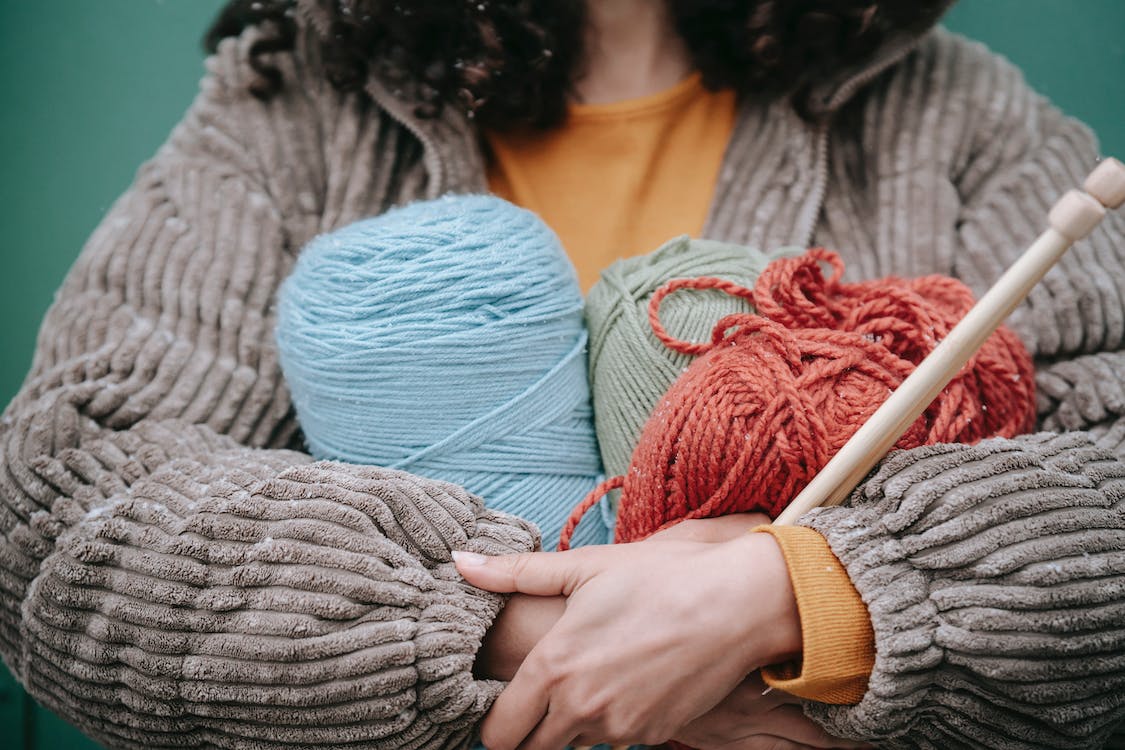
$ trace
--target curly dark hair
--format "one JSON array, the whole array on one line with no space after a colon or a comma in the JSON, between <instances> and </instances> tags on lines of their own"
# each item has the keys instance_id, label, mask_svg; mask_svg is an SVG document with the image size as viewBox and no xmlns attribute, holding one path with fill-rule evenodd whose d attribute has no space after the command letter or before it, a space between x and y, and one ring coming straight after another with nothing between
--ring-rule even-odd
<instances>
[{"instance_id":1,"label":"curly dark hair","mask_svg":"<svg viewBox=\"0 0 1125 750\"><path fill-rule=\"evenodd\" d=\"M418 116L435 117L443 106L457 106L485 127L502 130L517 127L550 128L565 118L567 96L582 73L585 0L438 0L423 3L398 0L315 0L315 9L325 21L320 41L328 79L339 91L359 91L373 71L396 83L416 83ZM862 63L894 32L919 32L934 24L952 0L665 0L706 87L769 96L791 96L799 106L810 86L841 70ZM272 53L293 48L297 32L296 0L231 0L208 30L204 45L213 52L221 39L241 33L248 26L260 26L264 32L249 50L250 62L259 77L250 86L256 96L269 99L283 84L281 73L268 60Z\"/></svg>"}]
</instances>

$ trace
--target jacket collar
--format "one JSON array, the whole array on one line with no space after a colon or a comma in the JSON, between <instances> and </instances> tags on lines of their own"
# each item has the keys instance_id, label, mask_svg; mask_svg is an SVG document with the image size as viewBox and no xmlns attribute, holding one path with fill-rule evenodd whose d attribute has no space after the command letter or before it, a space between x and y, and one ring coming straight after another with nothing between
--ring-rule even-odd
<instances>
[{"instance_id":1,"label":"jacket collar","mask_svg":"<svg viewBox=\"0 0 1125 750\"><path fill-rule=\"evenodd\" d=\"M426 191L427 198L435 198L447 192L487 192L486 167L479 134L465 114L452 106L443 107L438 117L422 118L416 114L419 98L405 88L392 89L377 76L371 76L364 88L377 105L414 135L422 144L423 162L429 178Z\"/></svg>"},{"instance_id":2,"label":"jacket collar","mask_svg":"<svg viewBox=\"0 0 1125 750\"><path fill-rule=\"evenodd\" d=\"M829 117L840 109L870 82L910 54L931 30L918 33L901 33L888 38L879 49L874 56L861 64L844 69L836 76L812 87L808 93L805 101L806 111L816 118Z\"/></svg>"},{"instance_id":3,"label":"jacket collar","mask_svg":"<svg viewBox=\"0 0 1125 750\"><path fill-rule=\"evenodd\" d=\"M364 89L377 105L419 139L423 149L423 161L429 177L427 196L435 197L446 192L486 191L485 165L478 132L466 115L454 107L443 107L441 115L435 118L418 117L416 111L421 101L416 86L409 82L392 85L374 69ZM875 78L910 54L928 33L929 29L918 32L904 32L888 38L874 56L861 64L842 69L839 74L811 88L804 103L807 113L820 120L827 120ZM324 8L326 0L297 0L297 13L322 37L329 33L329 17ZM944 9L948 9L956 0L944 0Z\"/></svg>"},{"instance_id":4,"label":"jacket collar","mask_svg":"<svg viewBox=\"0 0 1125 750\"><path fill-rule=\"evenodd\" d=\"M444 107L438 118L419 118L416 111L421 102L417 85L409 81L392 84L373 67L364 90L380 108L417 138L422 146L422 159L428 178L425 197L434 198L448 192L487 192L485 165L477 131L465 114L453 107ZM297 0L296 7L298 15L313 31L316 37L324 39L330 32L330 17L325 6L333 0Z\"/></svg>"}]
</instances>

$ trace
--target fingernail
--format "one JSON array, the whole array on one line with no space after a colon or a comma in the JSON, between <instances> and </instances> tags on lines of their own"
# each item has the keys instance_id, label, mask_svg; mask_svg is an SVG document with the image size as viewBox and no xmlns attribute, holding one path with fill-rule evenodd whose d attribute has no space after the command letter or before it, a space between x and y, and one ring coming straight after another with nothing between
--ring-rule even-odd
<instances>
[{"instance_id":1,"label":"fingernail","mask_svg":"<svg viewBox=\"0 0 1125 750\"><path fill-rule=\"evenodd\" d=\"M484 565L488 559L486 556L476 553L467 551L453 551L452 556L455 562L461 565L468 567Z\"/></svg>"}]
</instances>

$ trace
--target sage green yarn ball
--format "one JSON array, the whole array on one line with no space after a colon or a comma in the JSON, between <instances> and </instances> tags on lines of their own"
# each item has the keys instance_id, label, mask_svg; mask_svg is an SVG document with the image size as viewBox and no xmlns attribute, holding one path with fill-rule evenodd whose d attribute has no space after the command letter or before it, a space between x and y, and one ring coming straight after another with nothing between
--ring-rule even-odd
<instances>
[{"instance_id":1,"label":"sage green yarn ball","mask_svg":"<svg viewBox=\"0 0 1125 750\"><path fill-rule=\"evenodd\" d=\"M799 254L798 248L784 248L768 253L742 246L681 236L673 239L651 253L618 261L604 271L586 299L586 320L589 333L589 375L599 447L607 477L624 474L643 427L662 396L694 358L666 348L654 335L648 320L649 299L664 284L672 279L714 276L751 288L766 265L773 259ZM727 314L753 311L747 301L715 290L682 290L663 299L659 313L668 333L682 340L709 341L715 324Z\"/></svg>"}]
</instances>

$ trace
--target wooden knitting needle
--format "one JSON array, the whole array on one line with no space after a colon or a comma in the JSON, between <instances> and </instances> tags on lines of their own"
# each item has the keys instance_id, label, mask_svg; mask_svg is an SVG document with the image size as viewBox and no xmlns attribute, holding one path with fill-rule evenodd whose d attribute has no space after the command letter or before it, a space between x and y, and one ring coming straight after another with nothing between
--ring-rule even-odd
<instances>
[{"instance_id":1,"label":"wooden knitting needle","mask_svg":"<svg viewBox=\"0 0 1125 750\"><path fill-rule=\"evenodd\" d=\"M1108 157L1084 181L1085 192L1073 189L1061 197L1048 214L1049 227L981 298L930 354L915 369L776 519L774 524L791 525L803 514L819 506L840 504L886 453L979 348L1072 244L1088 235L1104 217L1107 209L1115 209L1125 203L1125 163Z\"/></svg>"},{"instance_id":2,"label":"wooden knitting needle","mask_svg":"<svg viewBox=\"0 0 1125 750\"><path fill-rule=\"evenodd\" d=\"M930 354L916 368L777 518L773 524L791 525L802 515L815 507L840 504L987 339L1073 243L1087 236L1105 216L1106 208L1115 209L1125 203L1125 163L1107 157L1084 181L1085 192L1072 189L1058 201L1049 213L1049 227L1000 278ZM590 746L579 746L575 750L591 750ZM612 750L624 750L624 746L615 746Z\"/></svg>"}]
</instances>

